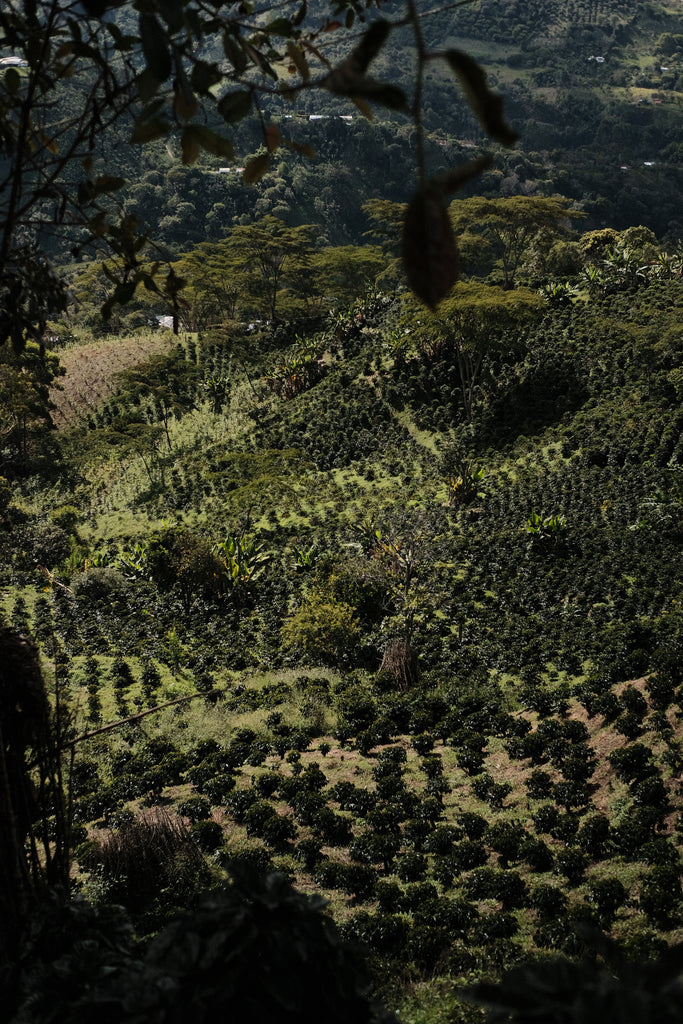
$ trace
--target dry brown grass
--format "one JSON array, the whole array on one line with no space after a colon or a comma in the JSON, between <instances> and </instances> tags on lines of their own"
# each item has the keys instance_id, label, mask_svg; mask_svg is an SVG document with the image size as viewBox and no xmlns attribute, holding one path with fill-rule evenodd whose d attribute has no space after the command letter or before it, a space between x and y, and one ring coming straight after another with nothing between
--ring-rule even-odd
<instances>
[{"instance_id":1,"label":"dry brown grass","mask_svg":"<svg viewBox=\"0 0 683 1024\"><path fill-rule=\"evenodd\" d=\"M150 334L120 338L107 338L68 348L59 353L60 362L65 370L65 375L59 379L59 390L53 389L50 396L55 406L53 420L58 429L75 425L112 394L116 386L116 375L122 371L147 360L153 355L166 351L177 341L168 331L159 331Z\"/></svg>"}]
</instances>

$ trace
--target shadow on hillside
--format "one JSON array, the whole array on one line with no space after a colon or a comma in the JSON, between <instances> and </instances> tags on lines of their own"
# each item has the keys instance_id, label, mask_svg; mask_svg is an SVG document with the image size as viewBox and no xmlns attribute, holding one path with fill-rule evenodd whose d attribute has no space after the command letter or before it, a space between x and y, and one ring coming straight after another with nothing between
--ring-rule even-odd
<instances>
[{"instance_id":1,"label":"shadow on hillside","mask_svg":"<svg viewBox=\"0 0 683 1024\"><path fill-rule=\"evenodd\" d=\"M520 435L534 436L547 428L560 424L567 415L574 414L589 399L589 392L573 369L551 365L536 367L516 383L506 387L504 392L493 398L482 415L477 432L480 443L487 445L493 443L500 444L511 443Z\"/></svg>"}]
</instances>

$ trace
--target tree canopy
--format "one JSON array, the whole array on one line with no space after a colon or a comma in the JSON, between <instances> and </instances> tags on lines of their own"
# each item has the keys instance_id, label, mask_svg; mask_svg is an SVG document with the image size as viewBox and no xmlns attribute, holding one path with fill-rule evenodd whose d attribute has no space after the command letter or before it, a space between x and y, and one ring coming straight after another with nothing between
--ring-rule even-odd
<instances>
[{"instance_id":1,"label":"tree canopy","mask_svg":"<svg viewBox=\"0 0 683 1024\"><path fill-rule=\"evenodd\" d=\"M178 144L183 163L194 164L202 151L228 162L235 157L231 127L252 114L260 122L263 147L244 167L243 180L249 185L268 171L274 152L285 146L312 157L310 146L285 137L263 110L263 101L293 100L312 89L350 98L368 118L376 103L404 113L416 125L416 196L409 208L404 244L410 284L431 304L439 300L457 277L456 261L443 255L456 251L443 198L485 165L480 162L430 180L422 137L421 87L428 66L438 59L446 64L488 135L506 145L517 138L503 118L501 99L489 90L483 70L469 57L457 50L428 51L415 2L407 0L393 21L377 17L378 0L334 0L325 11L310 12L306 4L289 13L276 4L257 13L249 3L238 6L180 0L160 5L150 0L139 0L133 8L119 0L17 0L0 11L0 52L13 58L0 77L0 293L5 314L0 318L0 339L20 349L27 337L40 338L47 319L65 305L65 291L47 256L50 236L66 233L75 255L91 244L116 256L115 288L103 311L130 300L138 285L165 295L175 316L179 308L179 284L171 272L164 287L157 282L160 267L142 262L141 255L150 240L139 233L136 215L118 207L115 196L125 180L101 162L103 138L116 122L128 120L132 146L164 139ZM377 80L368 70L397 26L411 28L415 53L414 92L410 98L396 83ZM449 238L447 246L427 246L426 275L414 272L420 245L436 236ZM351 29L350 47L328 45ZM438 290L423 287L430 273L442 281Z\"/></svg>"}]
</instances>

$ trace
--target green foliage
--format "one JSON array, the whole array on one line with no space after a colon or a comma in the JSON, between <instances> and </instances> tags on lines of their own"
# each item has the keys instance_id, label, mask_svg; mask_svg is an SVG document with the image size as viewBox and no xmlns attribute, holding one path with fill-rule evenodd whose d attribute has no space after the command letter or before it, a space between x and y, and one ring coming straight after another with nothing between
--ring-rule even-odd
<instances>
[{"instance_id":1,"label":"green foliage","mask_svg":"<svg viewBox=\"0 0 683 1024\"><path fill-rule=\"evenodd\" d=\"M89 1020L105 1006L118 1021L132 1023L142 1011L170 1024L194 1017L203 1024L227 1013L248 1019L314 1022L322 1011L329 1021L387 1022L394 1019L371 998L369 980L359 956L322 911L323 901L296 892L282 874L271 874L256 880L242 871L234 883L205 895L194 910L166 926L147 947L143 956L133 954L126 924L109 910L94 912L85 904L68 908L44 921L31 951L38 965L30 991L26 985L20 993L21 1018L29 1022L61 1019L72 1024Z\"/></svg>"},{"instance_id":2,"label":"green foliage","mask_svg":"<svg viewBox=\"0 0 683 1024\"><path fill-rule=\"evenodd\" d=\"M343 602L327 599L314 593L282 627L282 636L285 647L295 652L299 652L315 663L338 665L348 662L350 653L360 637L360 629L355 611L351 606Z\"/></svg>"}]
</instances>

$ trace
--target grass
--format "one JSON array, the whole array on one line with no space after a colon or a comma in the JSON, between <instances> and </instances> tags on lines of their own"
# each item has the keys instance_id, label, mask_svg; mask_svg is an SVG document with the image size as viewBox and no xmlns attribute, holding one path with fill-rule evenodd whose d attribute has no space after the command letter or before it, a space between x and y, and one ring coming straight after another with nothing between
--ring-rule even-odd
<instances>
[{"instance_id":1,"label":"grass","mask_svg":"<svg viewBox=\"0 0 683 1024\"><path fill-rule=\"evenodd\" d=\"M121 338L109 336L99 340L92 340L58 350L60 362L66 373L59 380L59 388L50 393L55 406L53 418L58 429L74 426L116 390L116 375L122 371L140 363L155 354L167 351L177 343L176 337L162 330L144 335L135 335Z\"/></svg>"}]
</instances>

